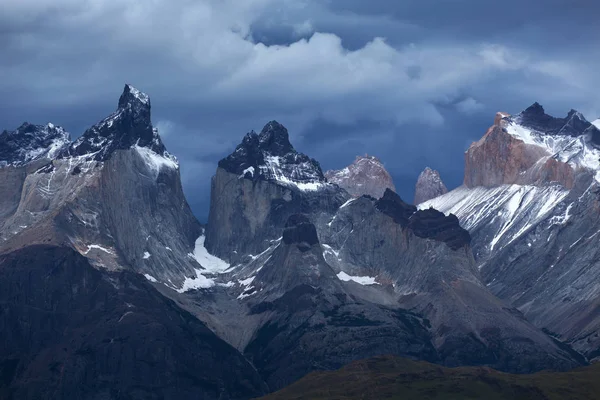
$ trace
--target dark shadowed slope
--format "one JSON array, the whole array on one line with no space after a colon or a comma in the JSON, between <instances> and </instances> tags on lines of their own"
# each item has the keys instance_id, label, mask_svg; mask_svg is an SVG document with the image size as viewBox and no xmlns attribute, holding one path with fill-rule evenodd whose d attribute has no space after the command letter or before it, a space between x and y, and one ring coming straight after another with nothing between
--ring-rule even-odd
<instances>
[{"instance_id":1,"label":"dark shadowed slope","mask_svg":"<svg viewBox=\"0 0 600 400\"><path fill-rule=\"evenodd\" d=\"M144 277L130 272L111 273L94 269L86 258L70 249L47 246L32 246L0 257L0 399L226 399L247 398L265 393L263 382L249 363L234 349L220 339L201 322L158 293Z\"/></svg>"}]
</instances>

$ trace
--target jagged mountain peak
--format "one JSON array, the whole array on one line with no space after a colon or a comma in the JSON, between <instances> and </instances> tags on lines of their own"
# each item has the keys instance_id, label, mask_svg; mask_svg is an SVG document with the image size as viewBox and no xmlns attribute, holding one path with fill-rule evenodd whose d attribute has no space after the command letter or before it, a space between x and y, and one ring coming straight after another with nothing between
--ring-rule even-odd
<instances>
[{"instance_id":1,"label":"jagged mountain peak","mask_svg":"<svg viewBox=\"0 0 600 400\"><path fill-rule=\"evenodd\" d=\"M541 186L558 183L570 189L573 185L579 173L593 173L600 182L600 149L600 130L575 109L571 109L565 118L558 118L547 114L539 103L534 104L518 114L513 116L502 112L496 114L494 123L480 140L472 144L465 154L465 185L469 187L481 186L492 187L504 184L527 184Z\"/></svg>"},{"instance_id":2,"label":"jagged mountain peak","mask_svg":"<svg viewBox=\"0 0 600 400\"><path fill-rule=\"evenodd\" d=\"M528 114L533 115L545 115L545 111L543 107L540 103L536 102L534 102L534 103L522 112Z\"/></svg>"},{"instance_id":3,"label":"jagged mountain peak","mask_svg":"<svg viewBox=\"0 0 600 400\"><path fill-rule=\"evenodd\" d=\"M600 133L593 124L586 120L582 113L574 109L570 110L565 118L558 118L547 114L542 106L536 102L513 118L514 122L544 135L557 135L575 137L581 136L587 134L591 134L592 140L595 144L600 144Z\"/></svg>"},{"instance_id":4,"label":"jagged mountain peak","mask_svg":"<svg viewBox=\"0 0 600 400\"><path fill-rule=\"evenodd\" d=\"M286 187L308 191L318 190L326 184L320 164L315 160L302 153L297 152L289 141L289 134L286 128L276 121L271 121L265 125L259 135L253 131L245 135L242 141L230 155L219 161L219 167L242 178L253 180L260 180L271 181Z\"/></svg>"},{"instance_id":5,"label":"jagged mountain peak","mask_svg":"<svg viewBox=\"0 0 600 400\"><path fill-rule=\"evenodd\" d=\"M151 108L149 96L128 84L124 88L119 100L117 110L106 118L90 128L78 139L74 142L63 156L81 156L98 161L103 161L109 158L115 150L123 150L135 147L145 148L160 156L166 157L173 162L173 157L168 154L157 130L153 128L151 120Z\"/></svg>"},{"instance_id":6,"label":"jagged mountain peak","mask_svg":"<svg viewBox=\"0 0 600 400\"><path fill-rule=\"evenodd\" d=\"M449 192L447 188L444 184L440 176L439 172L428 167L426 167L420 174L416 183L414 203L417 205Z\"/></svg>"},{"instance_id":7,"label":"jagged mountain peak","mask_svg":"<svg viewBox=\"0 0 600 400\"><path fill-rule=\"evenodd\" d=\"M356 156L355 161L348 166L340 170L331 170L326 172L325 176L329 182L336 184L344 189L354 197L359 197L363 195L367 195L378 198L384 194L386 189L396 190L393 180L391 176L381 161L377 157L366 154L363 156Z\"/></svg>"},{"instance_id":8,"label":"jagged mountain peak","mask_svg":"<svg viewBox=\"0 0 600 400\"><path fill-rule=\"evenodd\" d=\"M138 105L149 108L151 107L150 100L149 96L146 93L142 92L131 85L127 83L124 88L123 92L119 100L118 107L121 108L125 108L129 106Z\"/></svg>"},{"instance_id":9,"label":"jagged mountain peak","mask_svg":"<svg viewBox=\"0 0 600 400\"><path fill-rule=\"evenodd\" d=\"M61 127L50 123L43 125L36 125L26 122L13 131L3 131L0 135L0 167L9 165L16 166L21 166L42 158L46 158L53 159L71 143L70 134Z\"/></svg>"},{"instance_id":10,"label":"jagged mountain peak","mask_svg":"<svg viewBox=\"0 0 600 400\"><path fill-rule=\"evenodd\" d=\"M295 151L290 142L288 130L281 124L273 120L266 124L262 130L258 138L260 147L262 150L266 151L275 156L282 156Z\"/></svg>"}]
</instances>

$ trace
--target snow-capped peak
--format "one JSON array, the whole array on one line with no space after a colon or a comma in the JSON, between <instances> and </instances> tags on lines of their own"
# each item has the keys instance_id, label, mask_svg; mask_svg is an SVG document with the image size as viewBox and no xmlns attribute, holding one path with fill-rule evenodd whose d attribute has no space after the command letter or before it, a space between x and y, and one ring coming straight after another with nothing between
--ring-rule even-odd
<instances>
[{"instance_id":1,"label":"snow-capped peak","mask_svg":"<svg viewBox=\"0 0 600 400\"><path fill-rule=\"evenodd\" d=\"M600 129L600 118L597 119L591 123L598 129Z\"/></svg>"},{"instance_id":2,"label":"snow-capped peak","mask_svg":"<svg viewBox=\"0 0 600 400\"><path fill-rule=\"evenodd\" d=\"M143 103L145 104L149 104L149 96L146 94L140 91L134 87L128 84L126 86L134 97L139 100Z\"/></svg>"},{"instance_id":3,"label":"snow-capped peak","mask_svg":"<svg viewBox=\"0 0 600 400\"><path fill-rule=\"evenodd\" d=\"M128 104L130 104L134 102L138 102L145 106L150 107L150 99L148 95L129 84L126 84L122 95L119 101L119 108L123 108Z\"/></svg>"},{"instance_id":4,"label":"snow-capped peak","mask_svg":"<svg viewBox=\"0 0 600 400\"><path fill-rule=\"evenodd\" d=\"M350 194L355 197L359 197L363 195L369 195L376 198L380 198L388 188L394 191L396 190L392 177L378 158L370 155L357 156L354 162L348 166L340 170L331 170L326 172L325 175L329 182L336 184L346 190Z\"/></svg>"},{"instance_id":5,"label":"snow-capped peak","mask_svg":"<svg viewBox=\"0 0 600 400\"><path fill-rule=\"evenodd\" d=\"M74 142L65 156L83 156L92 158L97 161L103 161L109 158L114 151L129 149L134 146L145 147L160 156L166 156L166 150L156 130L152 127L150 108L150 98L145 94L127 83L120 97L117 110L107 117L89 129L78 139Z\"/></svg>"},{"instance_id":6,"label":"snow-capped peak","mask_svg":"<svg viewBox=\"0 0 600 400\"><path fill-rule=\"evenodd\" d=\"M62 127L49 123L45 125L36 125L25 123L14 131L5 131L0 134L0 167L9 165L16 166L24 165L36 160L44 158L53 159L71 143L69 133L65 131Z\"/></svg>"},{"instance_id":7,"label":"snow-capped peak","mask_svg":"<svg viewBox=\"0 0 600 400\"><path fill-rule=\"evenodd\" d=\"M282 186L305 191L313 191L318 190L325 186L326 182L319 163L305 155L296 151L289 141L289 135L287 129L276 121L270 121L265 126L259 135L253 131L247 134L233 153L219 162L219 167L244 179L272 181Z\"/></svg>"}]
</instances>

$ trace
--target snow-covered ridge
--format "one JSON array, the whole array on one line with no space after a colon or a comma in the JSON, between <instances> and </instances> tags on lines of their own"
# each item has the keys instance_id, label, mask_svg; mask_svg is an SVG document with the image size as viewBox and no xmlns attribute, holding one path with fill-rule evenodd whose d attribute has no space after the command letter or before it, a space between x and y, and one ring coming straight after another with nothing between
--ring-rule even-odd
<instances>
[{"instance_id":1,"label":"snow-covered ridge","mask_svg":"<svg viewBox=\"0 0 600 400\"><path fill-rule=\"evenodd\" d=\"M598 119L597 119L591 123L597 128L600 129L600 118Z\"/></svg>"},{"instance_id":2,"label":"snow-covered ridge","mask_svg":"<svg viewBox=\"0 0 600 400\"><path fill-rule=\"evenodd\" d=\"M136 145L135 144L132 148L139 154L155 177L157 176L162 168L178 169L179 167L177 160L167 152L163 155L158 154L149 148Z\"/></svg>"},{"instance_id":3,"label":"snow-covered ridge","mask_svg":"<svg viewBox=\"0 0 600 400\"><path fill-rule=\"evenodd\" d=\"M12 166L21 166L42 158L55 159L59 153L71 144L70 134L61 127L50 123L43 125L34 125L25 123L16 130L11 132L5 131L0 134L0 167L11 165Z\"/></svg>"},{"instance_id":4,"label":"snow-covered ridge","mask_svg":"<svg viewBox=\"0 0 600 400\"><path fill-rule=\"evenodd\" d=\"M591 138L585 135L574 137L566 135L552 135L532 129L522 125L518 116L514 118L504 114L502 120L502 125L509 134L527 144L538 146L546 150L549 155L557 160L568 164L576 169L581 168L585 168L596 172L596 180L600 182L600 149L596 148L591 142Z\"/></svg>"},{"instance_id":5,"label":"snow-covered ridge","mask_svg":"<svg viewBox=\"0 0 600 400\"><path fill-rule=\"evenodd\" d=\"M133 96L138 100L144 104L149 106L150 101L149 97L146 93L142 92L136 88L131 85L127 84L127 86L132 96Z\"/></svg>"},{"instance_id":6,"label":"snow-covered ridge","mask_svg":"<svg viewBox=\"0 0 600 400\"><path fill-rule=\"evenodd\" d=\"M485 226L494 228L493 236L489 237L489 251L503 247L515 240L535 225L546 219L567 196L569 192L560 185L540 187L528 185L504 185L494 188L477 187L471 189L464 186L458 188L446 194L419 205L420 209L434 208L448 214L452 213L459 218L461 226L470 231ZM563 219L554 221L558 224L567 222ZM564 218L568 219L571 215L567 212Z\"/></svg>"}]
</instances>

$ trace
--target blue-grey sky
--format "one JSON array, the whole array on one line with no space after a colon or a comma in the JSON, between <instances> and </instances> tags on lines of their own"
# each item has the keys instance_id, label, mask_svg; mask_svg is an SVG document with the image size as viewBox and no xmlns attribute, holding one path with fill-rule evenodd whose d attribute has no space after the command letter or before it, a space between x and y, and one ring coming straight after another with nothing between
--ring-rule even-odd
<instances>
[{"instance_id":1,"label":"blue-grey sky","mask_svg":"<svg viewBox=\"0 0 600 400\"><path fill-rule=\"evenodd\" d=\"M75 137L114 109L124 83L130 83L151 95L154 121L170 151L180 159L184 187L191 206L202 221L207 218L210 181L219 159L231 152L247 131L257 130L274 118L288 127L294 147L318 159L325 169L340 168L351 162L357 154L378 155L392 174L400 195L411 201L416 177L425 166L437 168L450 189L462 184L463 154L470 143L483 135L498 110L516 113L537 100L551 113L562 117L573 107L592 120L600 116L600 30L599 26L600 4L594 0L506 0L499 2L472 0L109 0L1 0L0 11L0 129L13 129L23 122L61 124Z\"/></svg>"}]
</instances>

